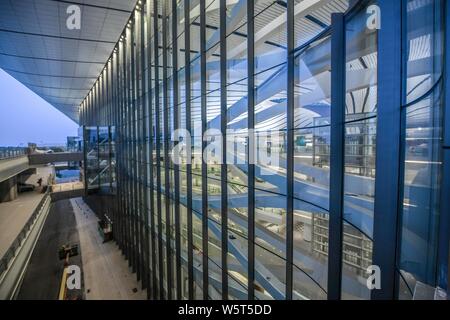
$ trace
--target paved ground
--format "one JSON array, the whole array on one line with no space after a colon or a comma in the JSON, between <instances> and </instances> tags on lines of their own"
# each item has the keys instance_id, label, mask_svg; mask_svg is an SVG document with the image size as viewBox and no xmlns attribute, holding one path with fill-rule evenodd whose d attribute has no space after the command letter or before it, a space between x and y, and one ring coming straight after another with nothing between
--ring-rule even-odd
<instances>
[{"instance_id":1,"label":"paved ground","mask_svg":"<svg viewBox=\"0 0 450 320\"><path fill-rule=\"evenodd\" d=\"M10 202L0 203L0 257L2 257L16 238L44 195L41 193L36 191L34 192L30 192L20 193L18 198L15 200Z\"/></svg>"},{"instance_id":2,"label":"paved ground","mask_svg":"<svg viewBox=\"0 0 450 320\"><path fill-rule=\"evenodd\" d=\"M58 252L60 247L65 244L79 244L79 239L75 217L72 206L69 200L62 200L53 203L46 221L33 253L18 295L18 300L54 300L58 298L61 280L64 267L64 262L59 259ZM69 264L81 266L81 255L70 258ZM82 291L76 292L73 291L68 294L74 298L82 293Z\"/></svg>"},{"instance_id":3,"label":"paved ground","mask_svg":"<svg viewBox=\"0 0 450 320\"><path fill-rule=\"evenodd\" d=\"M57 201L52 206L32 256L18 295L18 299L27 300L56 300L58 296L64 265L63 261L59 260L58 251L63 244L79 244L80 255L71 258L70 264L80 266L82 271L82 291L78 292L69 291L73 299L81 294L84 299L101 300L137 300L146 299L146 291L140 290L141 284L136 281L136 275L131 272L127 262L114 242L103 243L97 229L98 218L80 198L74 199Z\"/></svg>"},{"instance_id":4,"label":"paved ground","mask_svg":"<svg viewBox=\"0 0 450 320\"><path fill-rule=\"evenodd\" d=\"M82 256L86 299L91 300L105 299L112 300L137 300L146 299L146 291L140 290L141 284L136 281L136 275L131 273L127 263L114 241L103 243L97 228L98 219L89 207L79 198L75 199L71 199L75 214L80 238L80 244Z\"/></svg>"}]
</instances>

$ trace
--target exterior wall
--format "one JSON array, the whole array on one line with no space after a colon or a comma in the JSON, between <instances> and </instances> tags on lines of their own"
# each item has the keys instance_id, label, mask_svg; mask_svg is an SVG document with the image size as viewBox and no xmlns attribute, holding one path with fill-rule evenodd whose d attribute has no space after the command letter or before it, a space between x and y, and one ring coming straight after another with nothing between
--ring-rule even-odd
<instances>
[{"instance_id":1,"label":"exterior wall","mask_svg":"<svg viewBox=\"0 0 450 320\"><path fill-rule=\"evenodd\" d=\"M206 1L200 0L198 16L190 0L172 1L148 0L137 7L101 75L81 105L80 114L81 124L87 128L114 127L116 194L102 199L103 189L88 197L88 203L101 215L108 211L113 221L115 238L152 299L406 299L447 288L448 258L448 212L445 208L448 168L444 135L448 130L443 92L446 84L445 32L445 1L389 0L369 1L324 1L315 7L299 8L305 3L249 0L226 5L226 0L216 0L206 11ZM250 146L278 155L277 164L250 163ZM202 161L201 154L209 148L212 141L218 141L224 152L213 162ZM370 290L367 286L370 266L381 267L381 289ZM172 162L173 148L182 146L193 151L191 164L188 156L178 163ZM187 129L191 138L174 134L176 129ZM244 162L231 162L231 150L242 150L234 155ZM217 131L205 136L209 128ZM90 154L85 145L85 158Z\"/></svg>"}]
</instances>

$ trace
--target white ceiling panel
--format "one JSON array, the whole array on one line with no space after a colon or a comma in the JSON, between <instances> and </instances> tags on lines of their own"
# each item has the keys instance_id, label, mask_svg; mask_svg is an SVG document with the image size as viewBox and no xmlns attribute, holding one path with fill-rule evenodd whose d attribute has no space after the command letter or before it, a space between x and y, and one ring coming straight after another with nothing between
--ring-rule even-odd
<instances>
[{"instance_id":1,"label":"white ceiling panel","mask_svg":"<svg viewBox=\"0 0 450 320\"><path fill-rule=\"evenodd\" d=\"M54 0L0 0L0 67L73 120L78 121L78 109L81 102L95 82L101 71L106 63L136 4L137 0L76 0L72 1ZM81 30L71 30L67 28L66 22L69 15L65 12L70 5L78 5L81 10Z\"/></svg>"}]
</instances>

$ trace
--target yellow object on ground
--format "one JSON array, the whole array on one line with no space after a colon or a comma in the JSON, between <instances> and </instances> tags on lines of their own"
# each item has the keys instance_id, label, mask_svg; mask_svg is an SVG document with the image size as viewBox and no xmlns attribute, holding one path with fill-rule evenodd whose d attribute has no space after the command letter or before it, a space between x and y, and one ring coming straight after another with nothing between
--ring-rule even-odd
<instances>
[{"instance_id":1,"label":"yellow object on ground","mask_svg":"<svg viewBox=\"0 0 450 320\"><path fill-rule=\"evenodd\" d=\"M62 279L60 287L59 296L59 300L65 300L66 289L67 275L67 268L64 268Z\"/></svg>"}]
</instances>

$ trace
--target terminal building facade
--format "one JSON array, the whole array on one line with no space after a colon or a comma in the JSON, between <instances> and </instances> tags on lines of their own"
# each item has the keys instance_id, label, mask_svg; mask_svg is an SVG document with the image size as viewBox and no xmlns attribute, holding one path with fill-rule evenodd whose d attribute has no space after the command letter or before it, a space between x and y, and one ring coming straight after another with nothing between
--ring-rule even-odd
<instances>
[{"instance_id":1,"label":"terminal building facade","mask_svg":"<svg viewBox=\"0 0 450 320\"><path fill-rule=\"evenodd\" d=\"M148 0L138 2L107 64L79 108L80 135L83 139L86 200L99 216L109 216L115 239L152 299L388 299L439 298L448 290L450 190L450 109L448 73L448 22L450 2L442 0L348 0ZM275 162L253 160L252 149L278 155ZM214 143L220 150L207 162L203 156ZM175 161L174 152L181 149L187 156Z\"/></svg>"}]
</instances>

